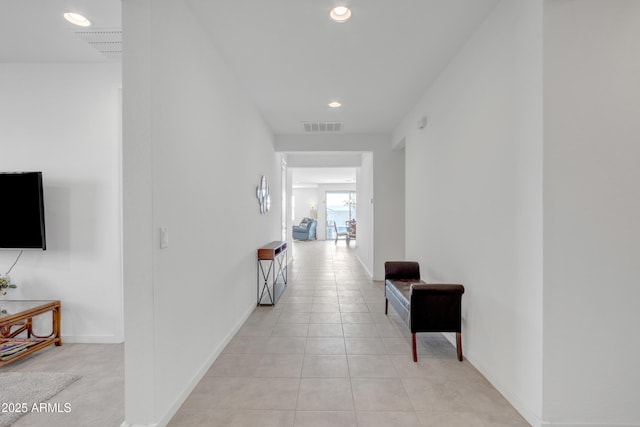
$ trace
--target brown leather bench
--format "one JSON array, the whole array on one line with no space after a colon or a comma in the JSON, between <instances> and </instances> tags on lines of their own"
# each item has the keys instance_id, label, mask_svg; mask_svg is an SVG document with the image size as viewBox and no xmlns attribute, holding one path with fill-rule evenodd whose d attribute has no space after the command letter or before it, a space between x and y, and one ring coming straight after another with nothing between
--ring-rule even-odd
<instances>
[{"instance_id":1,"label":"brown leather bench","mask_svg":"<svg viewBox=\"0 0 640 427\"><path fill-rule=\"evenodd\" d=\"M385 314L388 314L388 303L392 305L409 328L412 334L413 361L417 363L416 332L456 332L456 343L458 360L463 361L461 335L461 299L464 292L464 286L457 284L428 284L421 280L418 262L404 261L387 261L385 265Z\"/></svg>"}]
</instances>

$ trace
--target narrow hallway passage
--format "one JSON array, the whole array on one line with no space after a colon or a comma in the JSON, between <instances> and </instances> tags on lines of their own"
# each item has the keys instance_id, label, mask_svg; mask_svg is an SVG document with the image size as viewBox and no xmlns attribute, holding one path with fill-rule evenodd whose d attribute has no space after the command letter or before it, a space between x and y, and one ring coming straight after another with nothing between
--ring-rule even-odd
<instances>
[{"instance_id":1,"label":"narrow hallway passage","mask_svg":"<svg viewBox=\"0 0 640 427\"><path fill-rule=\"evenodd\" d=\"M331 241L303 241L293 243L294 262L289 265L289 285L276 307L258 307L231 341L170 423L171 427L242 426L403 426L524 426L529 425L470 363L457 361L455 348L440 334L419 334L419 363L412 362L409 331L391 308L387 317L384 313L384 292L382 282L372 281L355 256L355 247Z\"/></svg>"}]
</instances>

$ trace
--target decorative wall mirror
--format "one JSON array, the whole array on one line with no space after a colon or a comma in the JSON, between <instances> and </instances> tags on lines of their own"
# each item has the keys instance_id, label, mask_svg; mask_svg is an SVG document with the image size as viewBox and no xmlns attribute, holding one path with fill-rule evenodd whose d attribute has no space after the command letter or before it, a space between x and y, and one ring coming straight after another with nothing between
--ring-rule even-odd
<instances>
[{"instance_id":1,"label":"decorative wall mirror","mask_svg":"<svg viewBox=\"0 0 640 427\"><path fill-rule=\"evenodd\" d=\"M256 196L258 200L260 207L260 213L263 214L267 213L270 209L270 200L269 187L267 181L266 176L263 175L260 180L260 182L256 190Z\"/></svg>"}]
</instances>

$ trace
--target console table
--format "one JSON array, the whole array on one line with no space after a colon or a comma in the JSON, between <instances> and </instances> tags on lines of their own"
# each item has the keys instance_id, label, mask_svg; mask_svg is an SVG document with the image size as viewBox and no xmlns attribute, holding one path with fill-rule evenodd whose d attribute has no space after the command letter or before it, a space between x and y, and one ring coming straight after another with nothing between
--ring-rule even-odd
<instances>
[{"instance_id":1,"label":"console table","mask_svg":"<svg viewBox=\"0 0 640 427\"><path fill-rule=\"evenodd\" d=\"M26 356L52 344L58 346L62 345L60 333L60 313L61 305L59 300L46 301L38 300L8 300L4 301L0 300L0 349L0 367ZM38 335L34 332L33 319L38 316L51 312L51 333L47 335ZM26 338L19 336L26 334Z\"/></svg>"},{"instance_id":2,"label":"console table","mask_svg":"<svg viewBox=\"0 0 640 427\"><path fill-rule=\"evenodd\" d=\"M269 305L274 306L277 301L283 293L287 283L287 245L285 241L274 241L257 249L257 305Z\"/></svg>"}]
</instances>

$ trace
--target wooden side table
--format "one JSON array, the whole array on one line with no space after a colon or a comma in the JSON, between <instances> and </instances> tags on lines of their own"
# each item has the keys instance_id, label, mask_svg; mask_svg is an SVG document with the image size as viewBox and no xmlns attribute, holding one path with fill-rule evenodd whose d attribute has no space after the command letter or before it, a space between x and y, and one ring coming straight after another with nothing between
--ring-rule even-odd
<instances>
[{"instance_id":1,"label":"wooden side table","mask_svg":"<svg viewBox=\"0 0 640 427\"><path fill-rule=\"evenodd\" d=\"M9 300L0 302L0 348L4 348L0 353L0 367L26 356L52 344L58 346L62 345L60 330L60 316L61 304L59 300L44 301L40 300ZM34 332L33 321L34 317L48 313L51 312L52 320L51 333L47 335L39 335ZM27 337L23 338L18 336L26 332ZM7 348L13 346L14 352Z\"/></svg>"},{"instance_id":2,"label":"wooden side table","mask_svg":"<svg viewBox=\"0 0 640 427\"><path fill-rule=\"evenodd\" d=\"M273 241L257 250L257 305L269 305L274 306L277 301L283 293L287 283L287 245L285 241ZM267 268L265 271L265 264Z\"/></svg>"}]
</instances>

